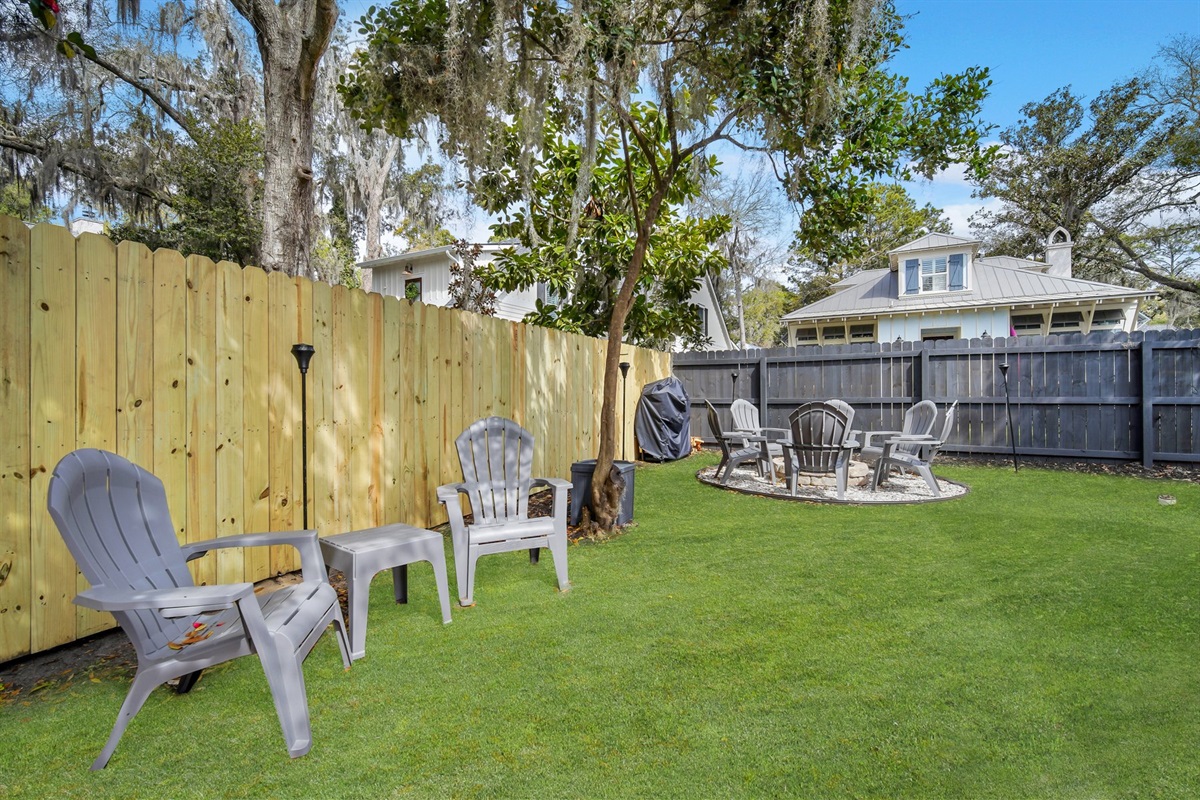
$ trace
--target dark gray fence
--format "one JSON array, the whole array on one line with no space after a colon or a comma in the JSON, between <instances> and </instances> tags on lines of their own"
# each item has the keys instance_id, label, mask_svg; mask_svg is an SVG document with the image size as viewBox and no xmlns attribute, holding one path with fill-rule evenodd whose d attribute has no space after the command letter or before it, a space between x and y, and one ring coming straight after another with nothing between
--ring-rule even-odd
<instances>
[{"instance_id":1,"label":"dark gray fence","mask_svg":"<svg viewBox=\"0 0 1200 800\"><path fill-rule=\"evenodd\" d=\"M1023 455L1109 460L1200 462L1200 330L1119 334L1072 334L1034 337L890 343L676 354L673 369L692 397L692 434L713 440L703 413L706 398L729 420L728 408L735 398L745 398L758 406L768 427L786 427L788 414L804 401L840 398L855 407L855 429L899 429L905 410L913 403L928 398L941 406L958 400L958 421L946 451L967 454L1000 454L1010 452L1005 413L1005 393L999 363L1010 364L1008 378L1017 450Z\"/></svg>"}]
</instances>

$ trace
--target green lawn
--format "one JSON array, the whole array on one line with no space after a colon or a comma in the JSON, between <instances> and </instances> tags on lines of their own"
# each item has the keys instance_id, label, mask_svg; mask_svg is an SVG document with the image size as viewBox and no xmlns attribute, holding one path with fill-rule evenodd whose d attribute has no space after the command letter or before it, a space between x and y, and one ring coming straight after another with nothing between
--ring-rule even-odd
<instances>
[{"instance_id":1,"label":"green lawn","mask_svg":"<svg viewBox=\"0 0 1200 800\"><path fill-rule=\"evenodd\" d=\"M938 473L972 486L962 500L915 506L819 506L738 495L697 484L693 472L714 459L707 455L636 472L637 526L616 540L570 548L571 593L557 594L549 557L533 568L520 553L481 559L473 609L454 609L454 623L442 627L427 564L410 570L411 605L393 605L387 572L374 582L366 658L344 673L331 635L324 638L305 665L315 744L309 756L289 761L261 669L253 658L212 670L187 697L158 690L130 727L105 772L88 773L127 689L127 679L104 673L0 708L0 795L40 797L715 797L1176 798L1200 796L1200 485L1027 469L944 467ZM1164 491L1178 496L1174 507L1157 503Z\"/></svg>"}]
</instances>

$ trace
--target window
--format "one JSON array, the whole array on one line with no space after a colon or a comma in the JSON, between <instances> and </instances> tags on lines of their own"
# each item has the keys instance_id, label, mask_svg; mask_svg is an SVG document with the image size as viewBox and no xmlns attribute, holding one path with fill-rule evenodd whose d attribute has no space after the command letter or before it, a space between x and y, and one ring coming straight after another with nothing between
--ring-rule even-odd
<instances>
[{"instance_id":1,"label":"window","mask_svg":"<svg viewBox=\"0 0 1200 800\"><path fill-rule=\"evenodd\" d=\"M794 331L794 341L795 345L815 345L819 341L816 327L807 327L805 328L796 328Z\"/></svg>"},{"instance_id":2,"label":"window","mask_svg":"<svg viewBox=\"0 0 1200 800\"><path fill-rule=\"evenodd\" d=\"M960 291L967 288L966 271L967 257L962 253L955 253L944 256L932 256L925 258L912 258L905 261L903 286L905 295L937 292Z\"/></svg>"},{"instance_id":3,"label":"window","mask_svg":"<svg viewBox=\"0 0 1200 800\"><path fill-rule=\"evenodd\" d=\"M699 318L701 335L705 337L709 337L709 317L708 308L701 306L697 306L697 309Z\"/></svg>"},{"instance_id":4,"label":"window","mask_svg":"<svg viewBox=\"0 0 1200 800\"><path fill-rule=\"evenodd\" d=\"M1043 314L1030 314L1012 315L1011 320L1011 326L1016 335L1040 335L1042 331L1043 319Z\"/></svg>"},{"instance_id":5,"label":"window","mask_svg":"<svg viewBox=\"0 0 1200 800\"><path fill-rule=\"evenodd\" d=\"M1094 312L1091 328L1094 331L1119 330L1124 327L1125 317L1124 311L1120 309L1101 309Z\"/></svg>"},{"instance_id":6,"label":"window","mask_svg":"<svg viewBox=\"0 0 1200 800\"><path fill-rule=\"evenodd\" d=\"M405 280L404 285L404 298L412 301L422 301L422 279L418 277Z\"/></svg>"},{"instance_id":7,"label":"window","mask_svg":"<svg viewBox=\"0 0 1200 800\"><path fill-rule=\"evenodd\" d=\"M822 329L821 335L823 344L836 344L846 342L846 333L845 326L841 325L836 326L827 326Z\"/></svg>"},{"instance_id":8,"label":"window","mask_svg":"<svg viewBox=\"0 0 1200 800\"><path fill-rule=\"evenodd\" d=\"M959 338L959 328L933 328L931 329L921 329L921 341L930 341L947 340Z\"/></svg>"},{"instance_id":9,"label":"window","mask_svg":"<svg viewBox=\"0 0 1200 800\"><path fill-rule=\"evenodd\" d=\"M921 292L946 291L948 287L948 265L946 257L921 259Z\"/></svg>"},{"instance_id":10,"label":"window","mask_svg":"<svg viewBox=\"0 0 1200 800\"><path fill-rule=\"evenodd\" d=\"M1052 314L1050 329L1050 333L1059 333L1081 331L1083 323L1083 313L1080 311L1057 311Z\"/></svg>"},{"instance_id":11,"label":"window","mask_svg":"<svg viewBox=\"0 0 1200 800\"><path fill-rule=\"evenodd\" d=\"M872 322L871 323L855 324L850 326L850 338L852 342L871 342L875 340L875 326Z\"/></svg>"},{"instance_id":12,"label":"window","mask_svg":"<svg viewBox=\"0 0 1200 800\"><path fill-rule=\"evenodd\" d=\"M547 284L541 281L537 285L537 299L550 306L558 306L562 304L562 299L558 293Z\"/></svg>"}]
</instances>

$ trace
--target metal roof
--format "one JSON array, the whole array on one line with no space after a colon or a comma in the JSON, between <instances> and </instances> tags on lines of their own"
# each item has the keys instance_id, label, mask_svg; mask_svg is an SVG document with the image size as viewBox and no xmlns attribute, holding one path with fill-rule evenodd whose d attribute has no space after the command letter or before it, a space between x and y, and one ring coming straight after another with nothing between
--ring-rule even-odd
<instances>
[{"instance_id":1,"label":"metal roof","mask_svg":"<svg viewBox=\"0 0 1200 800\"><path fill-rule=\"evenodd\" d=\"M939 233L931 233L926 235L888 252L890 269L894 271L898 268L899 257L903 254L916 251L955 247L970 247L972 255L977 254L981 242L976 239L949 234Z\"/></svg>"},{"instance_id":2,"label":"metal roof","mask_svg":"<svg viewBox=\"0 0 1200 800\"><path fill-rule=\"evenodd\" d=\"M1013 268L995 263L998 259L973 260L969 276L970 289L904 296L898 294L899 273L888 269L864 271L839 284L840 290L828 297L785 315L783 321L806 321L962 309L1082 301L1133 299L1154 296L1154 292L1072 278L1050 276L1034 269Z\"/></svg>"}]
</instances>

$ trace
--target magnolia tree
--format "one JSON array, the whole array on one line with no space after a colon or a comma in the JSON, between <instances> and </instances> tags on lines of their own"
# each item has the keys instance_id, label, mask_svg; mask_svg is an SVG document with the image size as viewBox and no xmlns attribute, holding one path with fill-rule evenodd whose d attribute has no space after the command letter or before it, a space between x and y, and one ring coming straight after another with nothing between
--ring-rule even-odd
<instances>
[{"instance_id":1,"label":"magnolia tree","mask_svg":"<svg viewBox=\"0 0 1200 800\"><path fill-rule=\"evenodd\" d=\"M802 207L801 230L813 244L830 241L871 209L867 181L882 176L930 175L956 161L982 174L988 159L977 114L987 88L986 71L978 69L936 80L922 95L909 94L905 79L886 72L887 62L902 45L901 21L890 0L763 0L753 3L589 0L530 3L501 0L397 0L387 7L375 8L359 23L367 44L341 89L366 125L384 127L397 136L431 115L438 119L443 144L471 169L504 170L532 209L547 132L574 140L580 152L562 237L565 249L573 249L587 214L626 214L631 238L614 289L608 321L600 439L592 498L597 524L610 528L616 516L616 413L620 352L638 296L639 277L655 257L655 236L691 171L708 163L711 148L720 144L768 154L789 197ZM606 130L615 138L613 164L625 165L612 179L624 190L616 208L592 202Z\"/></svg>"}]
</instances>

